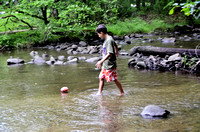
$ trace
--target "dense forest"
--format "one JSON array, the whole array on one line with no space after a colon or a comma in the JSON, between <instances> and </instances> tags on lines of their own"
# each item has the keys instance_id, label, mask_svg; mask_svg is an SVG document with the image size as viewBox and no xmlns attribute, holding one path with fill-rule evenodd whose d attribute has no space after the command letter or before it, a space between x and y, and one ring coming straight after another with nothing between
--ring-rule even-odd
<instances>
[{"instance_id":1,"label":"dense forest","mask_svg":"<svg viewBox=\"0 0 200 132\"><path fill-rule=\"evenodd\" d=\"M31 45L37 43L41 44L45 42L50 42L61 41L67 37L73 39L71 38L85 39L85 34L89 31L93 31L97 25L103 23L108 26L108 30L117 35L122 35L132 33L149 33L157 30L165 32L177 25L190 25L195 27L199 27L200 7L200 1L190 0L75 0L77 1L69 0L66 1L62 0L15 0L6 1L0 0L0 48L4 46L17 47L25 45Z\"/></svg>"}]
</instances>

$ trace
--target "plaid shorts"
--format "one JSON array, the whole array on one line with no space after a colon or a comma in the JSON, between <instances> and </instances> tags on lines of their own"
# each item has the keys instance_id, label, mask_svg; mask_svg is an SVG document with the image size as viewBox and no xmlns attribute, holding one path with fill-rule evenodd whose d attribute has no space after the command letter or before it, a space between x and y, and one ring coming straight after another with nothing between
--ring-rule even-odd
<instances>
[{"instance_id":1,"label":"plaid shorts","mask_svg":"<svg viewBox=\"0 0 200 132\"><path fill-rule=\"evenodd\" d=\"M117 79L118 78L116 68L112 68L114 69L105 70L107 69L102 69L99 75L99 78L104 79L106 79L107 82L113 81Z\"/></svg>"}]
</instances>

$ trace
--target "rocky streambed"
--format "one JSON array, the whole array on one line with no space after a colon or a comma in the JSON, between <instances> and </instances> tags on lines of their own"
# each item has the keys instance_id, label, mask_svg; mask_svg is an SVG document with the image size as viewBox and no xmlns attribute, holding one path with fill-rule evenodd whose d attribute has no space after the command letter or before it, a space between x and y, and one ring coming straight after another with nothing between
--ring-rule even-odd
<instances>
[{"instance_id":1,"label":"rocky streambed","mask_svg":"<svg viewBox=\"0 0 200 132\"><path fill-rule=\"evenodd\" d=\"M139 69L159 70L166 71L174 71L178 70L185 71L192 73L200 73L200 61L198 56L194 56L195 50L192 55L189 53L183 54L184 52L179 53L179 51L174 50L172 53L169 49L170 54L160 55L158 50L154 53L146 55L146 54L139 52L130 54L132 48L129 53L128 50L131 48L125 48L134 45L154 45L154 43L159 44L161 47L170 45L174 47L177 42L191 42L200 40L200 34L196 33L184 35L180 35L176 32L174 32L163 36L159 34L153 33L155 34L133 34L122 36L113 36L113 37L118 45L119 50L119 54L125 56L131 56L131 58L128 62L129 67L135 67ZM84 54L96 54L100 55L102 51L102 40L93 40L91 43L84 41L75 42L71 43L67 42L63 43L54 43L38 48L43 49L55 50L59 52L64 51L67 53L59 56L54 56L44 53L39 55L37 51L33 51L29 54L33 57L31 61L26 62L22 59L15 58L11 58L7 60L7 64L29 64L31 63L38 64L59 65L66 65L72 63L77 63L82 61L87 62L96 62L102 58L94 56L86 57L85 58ZM148 47L147 50L148 53Z\"/></svg>"},{"instance_id":2,"label":"rocky streambed","mask_svg":"<svg viewBox=\"0 0 200 132\"><path fill-rule=\"evenodd\" d=\"M159 55L144 55L141 53L136 53L134 54L133 54L131 59L128 62L128 66L130 67L134 67L140 69L158 70L163 71L176 71L180 70L181 71L185 71L191 73L200 73L200 58L195 57L191 56L188 54L184 54L182 55L179 53L174 54L170 56L168 55L166 55L163 57Z\"/></svg>"}]
</instances>

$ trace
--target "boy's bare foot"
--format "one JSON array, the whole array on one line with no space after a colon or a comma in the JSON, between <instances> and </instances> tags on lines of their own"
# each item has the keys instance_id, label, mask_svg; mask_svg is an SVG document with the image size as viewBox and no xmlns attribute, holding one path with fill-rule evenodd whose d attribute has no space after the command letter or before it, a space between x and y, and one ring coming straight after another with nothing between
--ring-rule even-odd
<instances>
[{"instance_id":1,"label":"boy's bare foot","mask_svg":"<svg viewBox=\"0 0 200 132\"><path fill-rule=\"evenodd\" d=\"M103 94L99 92L98 91L96 95L99 96L101 96Z\"/></svg>"},{"instance_id":2,"label":"boy's bare foot","mask_svg":"<svg viewBox=\"0 0 200 132\"><path fill-rule=\"evenodd\" d=\"M122 94L118 94L117 96L124 96L126 94L124 93L120 93Z\"/></svg>"}]
</instances>

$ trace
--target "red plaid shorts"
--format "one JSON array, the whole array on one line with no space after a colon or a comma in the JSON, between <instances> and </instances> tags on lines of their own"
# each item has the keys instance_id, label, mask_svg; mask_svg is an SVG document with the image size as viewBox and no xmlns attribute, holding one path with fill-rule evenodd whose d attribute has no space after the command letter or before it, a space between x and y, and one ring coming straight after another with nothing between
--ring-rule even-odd
<instances>
[{"instance_id":1,"label":"red plaid shorts","mask_svg":"<svg viewBox=\"0 0 200 132\"><path fill-rule=\"evenodd\" d=\"M107 69L102 69L99 75L99 78L103 79L101 78L106 79L107 82L113 81L117 79L118 78L116 68L112 68L114 69L105 70Z\"/></svg>"}]
</instances>

